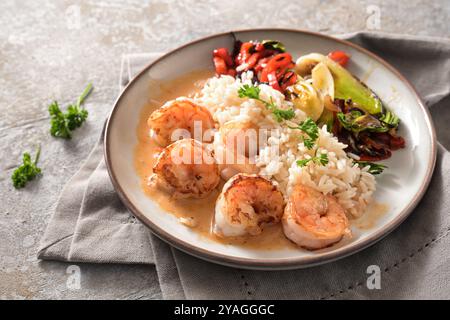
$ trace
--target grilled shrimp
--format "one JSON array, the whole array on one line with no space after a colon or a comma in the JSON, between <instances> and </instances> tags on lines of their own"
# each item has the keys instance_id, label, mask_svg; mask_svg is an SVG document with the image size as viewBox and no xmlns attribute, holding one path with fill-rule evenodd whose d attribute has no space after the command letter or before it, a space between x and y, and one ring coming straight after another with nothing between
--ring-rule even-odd
<instances>
[{"instance_id":1,"label":"grilled shrimp","mask_svg":"<svg viewBox=\"0 0 450 320\"><path fill-rule=\"evenodd\" d=\"M253 235L260 234L265 224L275 223L279 222L283 214L284 202L282 194L272 182L258 175L238 174L233 177L224 185L223 189L216 202L215 210L214 233L219 236L223 237L240 236L248 234Z\"/></svg>"},{"instance_id":2,"label":"grilled shrimp","mask_svg":"<svg viewBox=\"0 0 450 320\"><path fill-rule=\"evenodd\" d=\"M258 127L253 123L249 121L235 121L233 120L226 123L220 127L220 135L221 143L215 144L215 151L216 159L219 159L221 176L226 180L239 173L255 174L259 171L254 161L258 151L259 145L259 134Z\"/></svg>"},{"instance_id":3,"label":"grilled shrimp","mask_svg":"<svg viewBox=\"0 0 450 320\"><path fill-rule=\"evenodd\" d=\"M178 99L166 102L163 106L154 111L146 121L151 130L151 136L160 146L166 146L179 139L182 134L184 138L190 137L205 142L212 142L212 134L206 131L214 128L214 122L211 114L207 108L201 106L186 98L178 98ZM197 126L198 133L193 130ZM200 136L194 136L195 133L200 134ZM178 129L179 131L174 131Z\"/></svg>"},{"instance_id":4,"label":"grilled shrimp","mask_svg":"<svg viewBox=\"0 0 450 320\"><path fill-rule=\"evenodd\" d=\"M229 148L233 150L235 154L243 155L248 158L253 158L257 154L258 148L258 126L253 123L249 121L239 121L233 120L228 122L221 126L220 130L223 140L224 144Z\"/></svg>"},{"instance_id":5,"label":"grilled shrimp","mask_svg":"<svg viewBox=\"0 0 450 320\"><path fill-rule=\"evenodd\" d=\"M174 193L174 197L179 198L203 198L216 188L220 180L218 166L211 152L200 142L193 139L183 139L175 142L164 149L158 158L153 168L154 175L151 182L156 183L164 188L168 191Z\"/></svg>"},{"instance_id":6,"label":"grilled shrimp","mask_svg":"<svg viewBox=\"0 0 450 320\"><path fill-rule=\"evenodd\" d=\"M282 220L283 229L286 237L298 245L308 249L318 249L326 247L341 240L343 236L350 233L348 220L342 207L332 195L325 195L315 189L301 185L297 185L293 190L288 200Z\"/></svg>"}]
</instances>

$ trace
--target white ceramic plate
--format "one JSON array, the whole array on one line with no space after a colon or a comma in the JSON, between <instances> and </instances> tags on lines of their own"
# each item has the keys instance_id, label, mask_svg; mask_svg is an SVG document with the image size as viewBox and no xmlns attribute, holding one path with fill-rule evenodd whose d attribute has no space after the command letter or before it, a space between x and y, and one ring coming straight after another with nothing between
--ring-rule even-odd
<instances>
[{"instance_id":1,"label":"white ceramic plate","mask_svg":"<svg viewBox=\"0 0 450 320\"><path fill-rule=\"evenodd\" d=\"M170 52L148 66L132 80L117 100L108 121L105 135L105 158L112 181L121 199L131 212L145 224L158 236L172 245L192 255L221 264L253 269L292 269L320 264L341 258L359 251L375 243L394 229L405 219L421 199L429 183L434 167L436 156L435 133L431 118L426 108L409 82L392 67L380 58L362 48L350 43L319 34L304 31L273 29L256 29L215 35L192 42ZM319 251L310 251L299 249L267 250L255 250L208 241L189 228L179 223L175 216L165 212L141 190L139 178L135 171L133 163L133 151L137 143L136 130L142 107L159 92L152 85L153 80L170 80L191 71L208 69L212 69L211 53L214 48L227 47L231 49L235 38L243 41L252 40L274 39L283 42L294 58L312 52L327 53L334 50L342 50L352 55L348 67L351 72L365 81L400 118L402 122L400 133L406 140L406 148L395 152L389 160L385 161L389 169L377 179L378 185L375 198L378 202L390 204L389 210L371 229L363 231L355 230L353 239Z\"/></svg>"}]
</instances>

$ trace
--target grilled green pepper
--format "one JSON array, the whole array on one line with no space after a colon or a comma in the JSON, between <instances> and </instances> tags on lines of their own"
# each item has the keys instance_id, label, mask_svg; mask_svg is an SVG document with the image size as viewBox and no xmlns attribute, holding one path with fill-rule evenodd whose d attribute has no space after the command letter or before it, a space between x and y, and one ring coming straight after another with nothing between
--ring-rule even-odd
<instances>
[{"instance_id":1,"label":"grilled green pepper","mask_svg":"<svg viewBox=\"0 0 450 320\"><path fill-rule=\"evenodd\" d=\"M359 105L364 111L373 115L379 114L383 112L383 108L381 100L364 84L356 78L348 71L337 63L328 58L327 57L324 61L331 72L334 80L335 94L335 98L347 100L351 99L355 103Z\"/></svg>"}]
</instances>

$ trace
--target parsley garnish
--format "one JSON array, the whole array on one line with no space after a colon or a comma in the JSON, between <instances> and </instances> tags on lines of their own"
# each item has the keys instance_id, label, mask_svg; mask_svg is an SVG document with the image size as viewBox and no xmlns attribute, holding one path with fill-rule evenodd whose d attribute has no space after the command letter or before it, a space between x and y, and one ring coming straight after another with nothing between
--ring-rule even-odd
<instances>
[{"instance_id":1,"label":"parsley garnish","mask_svg":"<svg viewBox=\"0 0 450 320\"><path fill-rule=\"evenodd\" d=\"M284 120L289 120L295 117L295 113L293 109L284 110L277 107L273 100L271 96L270 103L260 98L260 87L246 84L239 88L238 93L239 97L242 98L246 97L252 99L257 100L265 104L268 110L270 110L276 118L277 121L280 122Z\"/></svg>"},{"instance_id":2,"label":"parsley garnish","mask_svg":"<svg viewBox=\"0 0 450 320\"><path fill-rule=\"evenodd\" d=\"M293 109L283 110L285 109L280 109L275 106L272 109L273 114L274 114L278 122L280 122L284 119L285 120L289 120L295 117L295 113Z\"/></svg>"},{"instance_id":3,"label":"parsley garnish","mask_svg":"<svg viewBox=\"0 0 450 320\"><path fill-rule=\"evenodd\" d=\"M319 129L316 123L309 116L306 120L301 123L296 127L290 127L288 128L294 129L298 129L304 132L309 137L303 137L303 140L304 144L307 148L308 149L312 149L315 143L319 136Z\"/></svg>"},{"instance_id":4,"label":"parsley garnish","mask_svg":"<svg viewBox=\"0 0 450 320\"><path fill-rule=\"evenodd\" d=\"M314 163L324 166L329 163L328 155L323 153L322 152L319 156L313 157L308 159L298 160L296 162L298 166L303 167L305 166L312 161Z\"/></svg>"},{"instance_id":5,"label":"parsley garnish","mask_svg":"<svg viewBox=\"0 0 450 320\"><path fill-rule=\"evenodd\" d=\"M11 177L14 187L18 189L25 187L26 183L34 179L37 175L41 173L41 169L36 166L38 162L40 154L40 146L37 151L34 162L32 162L31 157L29 153L23 153L23 164L16 168L13 173Z\"/></svg>"},{"instance_id":6,"label":"parsley garnish","mask_svg":"<svg viewBox=\"0 0 450 320\"><path fill-rule=\"evenodd\" d=\"M372 174L373 175L381 174L383 171L383 170L387 168L387 166L381 164L377 164L372 162L364 161L358 161L354 160L354 162L356 162L360 168L363 168L369 166L369 168L368 172Z\"/></svg>"},{"instance_id":7,"label":"parsley garnish","mask_svg":"<svg viewBox=\"0 0 450 320\"><path fill-rule=\"evenodd\" d=\"M246 97L252 99L260 100L260 88L257 86L255 86L246 84L244 85L238 89L238 94L240 98L242 98ZM263 101L262 101L262 102L266 103Z\"/></svg>"},{"instance_id":8,"label":"parsley garnish","mask_svg":"<svg viewBox=\"0 0 450 320\"><path fill-rule=\"evenodd\" d=\"M241 98L245 97L263 102L270 111L272 111L278 122L280 122L283 120L289 120L295 117L295 113L293 109L286 110L277 108L271 97L269 102L265 101L260 98L260 88L256 86L246 84L239 88L238 94ZM303 137L303 141L305 145L308 149L312 149L316 141L319 136L319 130L317 125L309 116L306 120L301 123L296 127L290 127L288 128L302 130L309 137Z\"/></svg>"},{"instance_id":9,"label":"parsley garnish","mask_svg":"<svg viewBox=\"0 0 450 320\"><path fill-rule=\"evenodd\" d=\"M62 112L57 102L55 101L49 105L48 109L51 117L51 125L50 132L52 136L66 139L70 139L72 135L71 132L82 125L88 116L88 111L81 107L85 100L92 91L92 84L88 84L88 85L80 96L75 104L69 105L66 113Z\"/></svg>"}]
</instances>

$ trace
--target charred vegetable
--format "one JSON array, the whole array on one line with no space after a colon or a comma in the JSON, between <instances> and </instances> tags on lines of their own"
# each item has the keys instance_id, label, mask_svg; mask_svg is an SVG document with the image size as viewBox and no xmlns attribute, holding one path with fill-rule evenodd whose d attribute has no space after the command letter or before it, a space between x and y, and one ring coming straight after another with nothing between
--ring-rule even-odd
<instances>
[{"instance_id":1,"label":"charred vegetable","mask_svg":"<svg viewBox=\"0 0 450 320\"><path fill-rule=\"evenodd\" d=\"M313 84L316 90L318 90L322 98L329 96L333 101L335 92L333 76L327 66L323 63L318 63L312 70L311 75Z\"/></svg>"},{"instance_id":2,"label":"charred vegetable","mask_svg":"<svg viewBox=\"0 0 450 320\"><path fill-rule=\"evenodd\" d=\"M344 67L347 65L349 58L350 58L348 54L343 51L336 50L338 51L329 52L328 56L330 59L338 63L342 66Z\"/></svg>"},{"instance_id":3,"label":"charred vegetable","mask_svg":"<svg viewBox=\"0 0 450 320\"><path fill-rule=\"evenodd\" d=\"M393 112L387 111L386 113L382 115L379 119L385 124L392 128L394 128L398 127L400 121L398 117Z\"/></svg>"},{"instance_id":4,"label":"charred vegetable","mask_svg":"<svg viewBox=\"0 0 450 320\"><path fill-rule=\"evenodd\" d=\"M293 102L294 108L299 109L306 113L306 115L310 117L315 121L319 119L323 111L324 107L322 102L316 91L311 84L305 81L301 81L296 84L288 88L286 94L288 98Z\"/></svg>"},{"instance_id":5,"label":"charred vegetable","mask_svg":"<svg viewBox=\"0 0 450 320\"><path fill-rule=\"evenodd\" d=\"M329 111L328 109L324 109L324 110L318 121L317 121L320 126L326 125L329 132L331 132L334 125L334 117L333 112Z\"/></svg>"},{"instance_id":6,"label":"charred vegetable","mask_svg":"<svg viewBox=\"0 0 450 320\"><path fill-rule=\"evenodd\" d=\"M394 150L404 147L405 143L404 139L396 134L396 130L399 124L399 119L394 113L389 111L380 115L372 115L364 111L357 105L351 101L347 101L336 99L334 103L341 111L334 113L334 119L333 132L338 138L342 142L348 145L347 151L357 155L364 161L377 161L389 158Z\"/></svg>"},{"instance_id":7,"label":"charred vegetable","mask_svg":"<svg viewBox=\"0 0 450 320\"><path fill-rule=\"evenodd\" d=\"M373 115L382 113L383 109L381 100L364 84L357 79L348 71L337 63L329 59L326 59L327 63L326 63L333 75L335 87L335 97L337 98L346 100L351 99L355 103L357 103L365 111Z\"/></svg>"},{"instance_id":8,"label":"charred vegetable","mask_svg":"<svg viewBox=\"0 0 450 320\"><path fill-rule=\"evenodd\" d=\"M285 47L281 42L273 40L265 40L261 42L244 42L236 41L232 55L226 48L219 48L213 51L213 60L217 75L222 75L239 76L241 72L250 71L254 72L255 81L267 83L275 89L279 91L284 92L288 86L295 84L297 80L297 74L291 70L294 66L291 55L287 53Z\"/></svg>"},{"instance_id":9,"label":"charred vegetable","mask_svg":"<svg viewBox=\"0 0 450 320\"><path fill-rule=\"evenodd\" d=\"M296 70L300 75L304 75L312 71L315 66L321 62L325 64L332 74L334 81L334 94L335 98L346 100L350 99L354 102L361 106L363 110L373 115L382 113L383 109L381 100L364 84L357 79L348 71L338 63L323 55L317 53L313 53L299 58L296 63Z\"/></svg>"},{"instance_id":10,"label":"charred vegetable","mask_svg":"<svg viewBox=\"0 0 450 320\"><path fill-rule=\"evenodd\" d=\"M264 47L266 49L278 51L284 53L282 52L286 52L286 49L283 43L280 42L275 40L263 40L261 43Z\"/></svg>"},{"instance_id":11,"label":"charred vegetable","mask_svg":"<svg viewBox=\"0 0 450 320\"><path fill-rule=\"evenodd\" d=\"M337 118L343 127L351 132L358 133L366 130L374 132L386 132L390 129L384 123L380 121L375 117L369 114L365 114L357 110L353 110L345 114L341 112L337 114Z\"/></svg>"}]
</instances>

